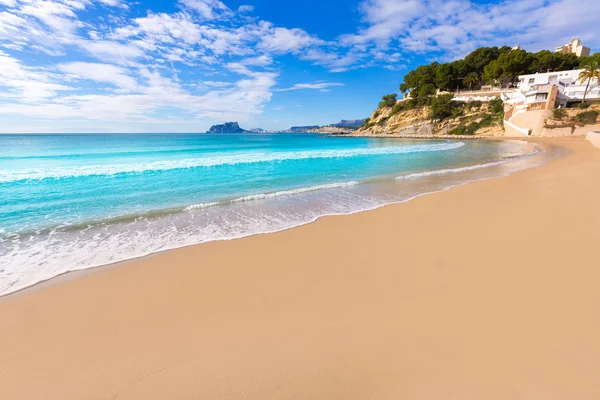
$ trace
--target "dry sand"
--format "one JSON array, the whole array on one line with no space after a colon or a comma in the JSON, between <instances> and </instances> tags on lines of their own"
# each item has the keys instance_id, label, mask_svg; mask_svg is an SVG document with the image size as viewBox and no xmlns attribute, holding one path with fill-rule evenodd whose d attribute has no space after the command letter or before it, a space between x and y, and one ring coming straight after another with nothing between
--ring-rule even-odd
<instances>
[{"instance_id":1,"label":"dry sand","mask_svg":"<svg viewBox=\"0 0 600 400\"><path fill-rule=\"evenodd\" d=\"M518 399L600 399L600 151L581 138L545 141L570 148L571 154L550 164L506 177L473 183L404 203L350 216L326 217L312 224L283 232L224 242L215 242L162 253L0 301L0 400L40 399L73 400L98 399Z\"/></svg>"}]
</instances>

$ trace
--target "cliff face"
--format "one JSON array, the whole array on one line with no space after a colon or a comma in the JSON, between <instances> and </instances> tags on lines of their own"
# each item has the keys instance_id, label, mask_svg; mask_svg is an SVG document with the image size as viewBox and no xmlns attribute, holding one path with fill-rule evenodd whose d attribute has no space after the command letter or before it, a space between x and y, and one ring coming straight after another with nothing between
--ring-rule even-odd
<instances>
[{"instance_id":1,"label":"cliff face","mask_svg":"<svg viewBox=\"0 0 600 400\"><path fill-rule=\"evenodd\" d=\"M414 134L419 135L428 134L432 134L434 130L434 126L429 118L430 112L429 107L404 111L392 115L393 107L384 107L376 110L362 127L361 127L354 133L361 134Z\"/></svg>"},{"instance_id":2,"label":"cliff face","mask_svg":"<svg viewBox=\"0 0 600 400\"><path fill-rule=\"evenodd\" d=\"M213 125L209 130L208 133L241 133L250 132L241 128L237 122L228 122L226 123L217 125Z\"/></svg>"},{"instance_id":3,"label":"cliff face","mask_svg":"<svg viewBox=\"0 0 600 400\"><path fill-rule=\"evenodd\" d=\"M359 119L355 120L341 120L339 123L333 124L331 126L343 128L358 128L362 126L365 122L365 119Z\"/></svg>"},{"instance_id":4,"label":"cliff face","mask_svg":"<svg viewBox=\"0 0 600 400\"><path fill-rule=\"evenodd\" d=\"M467 104L462 107L462 111L455 116L435 121L431 119L431 108L427 106L397 112L393 111L395 107L379 107L360 128L352 133L356 135L383 135L390 134L406 136L449 135L496 135L502 130L501 119L496 115L491 113L491 106L487 103L475 103L471 105Z\"/></svg>"},{"instance_id":5,"label":"cliff face","mask_svg":"<svg viewBox=\"0 0 600 400\"><path fill-rule=\"evenodd\" d=\"M552 111L551 117L545 120L540 136L550 137L569 136L585 136L590 132L600 132L600 104L590 105L587 109L572 108L568 109L557 109Z\"/></svg>"},{"instance_id":6,"label":"cliff face","mask_svg":"<svg viewBox=\"0 0 600 400\"><path fill-rule=\"evenodd\" d=\"M307 130L306 132L313 133L318 133L339 134L345 134L353 132L356 129L350 128L340 127L332 125L330 126L324 126Z\"/></svg>"}]
</instances>

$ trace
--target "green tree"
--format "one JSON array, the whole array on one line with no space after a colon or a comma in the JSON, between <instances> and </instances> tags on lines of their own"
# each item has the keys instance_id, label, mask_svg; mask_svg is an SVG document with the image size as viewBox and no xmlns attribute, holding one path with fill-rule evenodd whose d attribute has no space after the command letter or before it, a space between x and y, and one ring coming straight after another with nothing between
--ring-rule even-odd
<instances>
[{"instance_id":1,"label":"green tree","mask_svg":"<svg viewBox=\"0 0 600 400\"><path fill-rule=\"evenodd\" d=\"M498 83L501 78L503 74L502 68L496 59L489 64L484 67L483 80L489 83Z\"/></svg>"},{"instance_id":2,"label":"green tree","mask_svg":"<svg viewBox=\"0 0 600 400\"><path fill-rule=\"evenodd\" d=\"M587 81L586 89L581 103L585 103L586 96L590 85L591 81L595 79L600 82L600 64L595 60L589 60L586 64L582 66L584 71L581 71L578 77L578 81L582 83Z\"/></svg>"},{"instance_id":3,"label":"green tree","mask_svg":"<svg viewBox=\"0 0 600 400\"><path fill-rule=\"evenodd\" d=\"M543 72L554 71L557 66L557 62L559 59L558 54L552 52L548 50L543 50L534 54L535 60L532 65L532 70L529 72Z\"/></svg>"},{"instance_id":4,"label":"green tree","mask_svg":"<svg viewBox=\"0 0 600 400\"><path fill-rule=\"evenodd\" d=\"M416 89L415 97L419 106L425 106L430 104L432 96L435 96L437 91L435 85L431 83L428 83L420 86Z\"/></svg>"},{"instance_id":5,"label":"green tree","mask_svg":"<svg viewBox=\"0 0 600 400\"><path fill-rule=\"evenodd\" d=\"M382 100L379 104L379 108L389 107L393 107L396 103L397 99L397 93L392 93L394 94L390 94L382 96Z\"/></svg>"},{"instance_id":6,"label":"green tree","mask_svg":"<svg viewBox=\"0 0 600 400\"><path fill-rule=\"evenodd\" d=\"M463 81L465 84L469 86L469 90L471 90L473 84L476 84L480 82L479 75L475 72L470 72L470 73L466 75Z\"/></svg>"},{"instance_id":7,"label":"green tree","mask_svg":"<svg viewBox=\"0 0 600 400\"><path fill-rule=\"evenodd\" d=\"M432 98L431 103L431 113L430 117L434 120L442 120L453 115L454 111L458 106L458 104L452 100L454 96L451 94L446 94Z\"/></svg>"},{"instance_id":8,"label":"green tree","mask_svg":"<svg viewBox=\"0 0 600 400\"><path fill-rule=\"evenodd\" d=\"M546 50L541 51L533 54L534 60L530 68L529 73L533 73L538 72L542 73L551 71L570 70L576 68L580 62L579 58L574 54L570 53L568 54L556 53Z\"/></svg>"},{"instance_id":9,"label":"green tree","mask_svg":"<svg viewBox=\"0 0 600 400\"><path fill-rule=\"evenodd\" d=\"M580 59L574 54L571 53L567 54L556 54L558 60L558 64L554 70L558 71L561 70L569 70L576 69L580 63Z\"/></svg>"},{"instance_id":10,"label":"green tree","mask_svg":"<svg viewBox=\"0 0 600 400\"><path fill-rule=\"evenodd\" d=\"M447 63L445 64L441 64L436 70L436 74L435 83L436 87L442 90L452 90L454 82L456 81L456 72L452 63Z\"/></svg>"},{"instance_id":11,"label":"green tree","mask_svg":"<svg viewBox=\"0 0 600 400\"><path fill-rule=\"evenodd\" d=\"M465 57L464 60L465 64L467 65L470 72L473 72L479 75L483 74L484 67L490 63L498 58L500 54L500 50L496 47L482 47L475 50Z\"/></svg>"},{"instance_id":12,"label":"green tree","mask_svg":"<svg viewBox=\"0 0 600 400\"><path fill-rule=\"evenodd\" d=\"M501 55L500 55L497 61L502 69L502 77L510 80L510 82L514 82L516 78L520 75L526 74L530 72L535 59L532 54L522 50L515 50Z\"/></svg>"},{"instance_id":13,"label":"green tree","mask_svg":"<svg viewBox=\"0 0 600 400\"><path fill-rule=\"evenodd\" d=\"M439 65L437 62L435 62L428 65L424 65L420 66L416 69L409 72L404 78L404 82L400 86L400 91L404 93L410 90L414 90L429 84L435 85L436 77L436 71Z\"/></svg>"},{"instance_id":14,"label":"green tree","mask_svg":"<svg viewBox=\"0 0 600 400\"><path fill-rule=\"evenodd\" d=\"M597 52L587 57L582 57L578 60L580 61L579 67L582 68L583 66L591 61L598 61L596 62L600 63L600 52Z\"/></svg>"}]
</instances>

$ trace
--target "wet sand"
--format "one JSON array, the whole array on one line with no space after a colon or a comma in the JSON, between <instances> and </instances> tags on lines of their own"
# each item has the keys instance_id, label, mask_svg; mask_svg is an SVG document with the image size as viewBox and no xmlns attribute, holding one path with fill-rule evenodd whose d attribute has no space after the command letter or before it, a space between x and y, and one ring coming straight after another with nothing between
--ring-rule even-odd
<instances>
[{"instance_id":1,"label":"wet sand","mask_svg":"<svg viewBox=\"0 0 600 400\"><path fill-rule=\"evenodd\" d=\"M102 269L0 301L0 399L403 399L599 399L600 391L600 151L584 140L568 138L541 141L546 144L568 148L570 154L546 165L506 177L477 182L372 211L346 216L325 217L314 223L278 233L187 247Z\"/></svg>"}]
</instances>

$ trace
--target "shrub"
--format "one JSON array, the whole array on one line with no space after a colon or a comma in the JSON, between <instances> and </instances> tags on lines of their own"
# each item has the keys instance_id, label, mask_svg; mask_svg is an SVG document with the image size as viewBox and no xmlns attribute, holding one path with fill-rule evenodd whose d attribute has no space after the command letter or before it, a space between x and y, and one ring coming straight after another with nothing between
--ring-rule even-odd
<instances>
[{"instance_id":1,"label":"shrub","mask_svg":"<svg viewBox=\"0 0 600 400\"><path fill-rule=\"evenodd\" d=\"M373 117L375 119L380 115L380 111L378 110L376 110L373 114L372 118Z\"/></svg>"},{"instance_id":2,"label":"shrub","mask_svg":"<svg viewBox=\"0 0 600 400\"><path fill-rule=\"evenodd\" d=\"M453 115L454 110L458 105L452 100L454 96L451 94L447 94L439 96L434 97L431 101L431 119L436 120L442 120Z\"/></svg>"},{"instance_id":3,"label":"shrub","mask_svg":"<svg viewBox=\"0 0 600 400\"><path fill-rule=\"evenodd\" d=\"M487 113L478 124L480 129L481 128L491 126L493 122L493 117Z\"/></svg>"},{"instance_id":4,"label":"shrub","mask_svg":"<svg viewBox=\"0 0 600 400\"><path fill-rule=\"evenodd\" d=\"M468 103L469 106L476 109L480 109L482 105L482 102L478 100L473 100Z\"/></svg>"},{"instance_id":5,"label":"shrub","mask_svg":"<svg viewBox=\"0 0 600 400\"><path fill-rule=\"evenodd\" d=\"M453 135L473 135L481 128L491 126L494 122L494 116L487 114L478 122L472 122L466 125L461 125L449 131L448 134Z\"/></svg>"},{"instance_id":6,"label":"shrub","mask_svg":"<svg viewBox=\"0 0 600 400\"><path fill-rule=\"evenodd\" d=\"M404 106L403 102L398 102L393 108L389 115L390 115L390 117L395 115L404 110Z\"/></svg>"},{"instance_id":7,"label":"shrub","mask_svg":"<svg viewBox=\"0 0 600 400\"><path fill-rule=\"evenodd\" d=\"M557 108L553 110L553 118L559 120L563 119L566 115L566 112L561 108Z\"/></svg>"},{"instance_id":8,"label":"shrub","mask_svg":"<svg viewBox=\"0 0 600 400\"><path fill-rule=\"evenodd\" d=\"M403 110L411 110L417 108L418 104L417 100L411 97L412 98L410 98L404 102L403 106Z\"/></svg>"},{"instance_id":9,"label":"shrub","mask_svg":"<svg viewBox=\"0 0 600 400\"><path fill-rule=\"evenodd\" d=\"M424 85L413 91L413 92L417 91L415 98L419 106L424 106L431 105L432 100L436 93L436 86L430 83ZM411 91L411 95L413 94Z\"/></svg>"},{"instance_id":10,"label":"shrub","mask_svg":"<svg viewBox=\"0 0 600 400\"><path fill-rule=\"evenodd\" d=\"M448 132L449 135L464 135L465 133L465 126L462 126L462 125L453 129Z\"/></svg>"},{"instance_id":11,"label":"shrub","mask_svg":"<svg viewBox=\"0 0 600 400\"><path fill-rule=\"evenodd\" d=\"M395 93L382 96L382 100L379 104L379 108L391 107L395 106L397 99L397 95L398 94Z\"/></svg>"},{"instance_id":12,"label":"shrub","mask_svg":"<svg viewBox=\"0 0 600 400\"><path fill-rule=\"evenodd\" d=\"M590 104L588 103L580 103L576 106L580 109L586 109L590 107Z\"/></svg>"},{"instance_id":13,"label":"shrub","mask_svg":"<svg viewBox=\"0 0 600 400\"><path fill-rule=\"evenodd\" d=\"M474 135L476 131L480 128L480 126L477 122L473 122L466 126L465 129L464 134L467 135Z\"/></svg>"},{"instance_id":14,"label":"shrub","mask_svg":"<svg viewBox=\"0 0 600 400\"><path fill-rule=\"evenodd\" d=\"M389 120L389 117L385 117L381 118L378 122L378 125L382 126L386 124L385 123Z\"/></svg>"},{"instance_id":15,"label":"shrub","mask_svg":"<svg viewBox=\"0 0 600 400\"><path fill-rule=\"evenodd\" d=\"M583 125L591 124L595 124L597 121L598 115L600 115L600 112L596 110L589 110L591 111L586 111L579 114L575 117L575 120L579 123Z\"/></svg>"},{"instance_id":16,"label":"shrub","mask_svg":"<svg viewBox=\"0 0 600 400\"><path fill-rule=\"evenodd\" d=\"M491 112L495 114L503 114L504 112L504 105L503 101L499 98L490 101L491 108Z\"/></svg>"}]
</instances>

